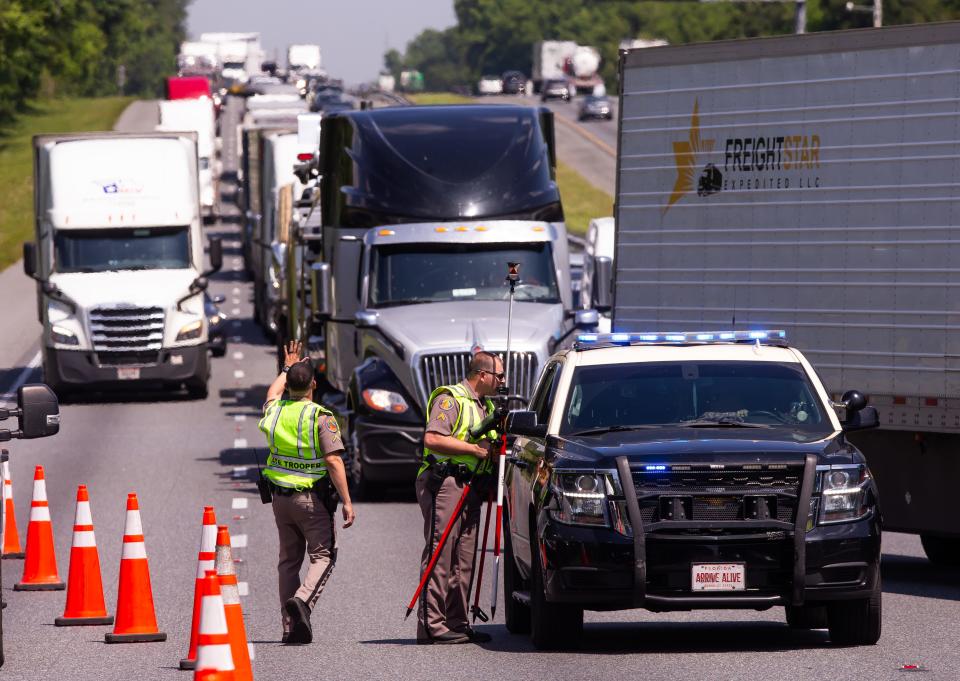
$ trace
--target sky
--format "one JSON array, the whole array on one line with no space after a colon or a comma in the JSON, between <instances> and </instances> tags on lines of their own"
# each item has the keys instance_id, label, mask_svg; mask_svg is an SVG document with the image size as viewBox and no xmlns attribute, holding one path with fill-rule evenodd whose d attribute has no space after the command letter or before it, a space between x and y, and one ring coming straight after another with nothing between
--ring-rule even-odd
<instances>
[{"instance_id":1,"label":"sky","mask_svg":"<svg viewBox=\"0 0 960 681\"><path fill-rule=\"evenodd\" d=\"M407 43L425 28L445 29L456 22L452 0L293 0L193 0L188 8L188 37L197 38L201 32L223 31L238 32L261 32L261 45L270 59L276 56L281 64L285 64L287 44L296 43L313 43L321 45L323 65L332 77L343 78L349 85L374 80L382 67L382 56L387 49L394 48L403 52Z\"/></svg>"}]
</instances>

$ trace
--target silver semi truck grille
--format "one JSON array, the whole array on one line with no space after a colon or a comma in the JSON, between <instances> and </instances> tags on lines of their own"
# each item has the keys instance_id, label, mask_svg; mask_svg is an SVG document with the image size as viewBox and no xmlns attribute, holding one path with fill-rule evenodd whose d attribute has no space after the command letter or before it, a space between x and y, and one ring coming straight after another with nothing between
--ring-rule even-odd
<instances>
[{"instance_id":1,"label":"silver semi truck grille","mask_svg":"<svg viewBox=\"0 0 960 681\"><path fill-rule=\"evenodd\" d=\"M426 393L421 396L425 404L431 392L438 386L447 385L461 381L466 376L471 352L425 355L420 359L420 369L421 385ZM518 394L529 400L537 379L537 356L531 352L511 352L509 372L511 394ZM504 352L497 353L503 360ZM512 405L518 409L520 405Z\"/></svg>"},{"instance_id":2,"label":"silver semi truck grille","mask_svg":"<svg viewBox=\"0 0 960 681\"><path fill-rule=\"evenodd\" d=\"M131 308L99 308L91 310L89 316L93 348L102 364L152 363L156 361L163 342L164 312L160 307Z\"/></svg>"}]
</instances>

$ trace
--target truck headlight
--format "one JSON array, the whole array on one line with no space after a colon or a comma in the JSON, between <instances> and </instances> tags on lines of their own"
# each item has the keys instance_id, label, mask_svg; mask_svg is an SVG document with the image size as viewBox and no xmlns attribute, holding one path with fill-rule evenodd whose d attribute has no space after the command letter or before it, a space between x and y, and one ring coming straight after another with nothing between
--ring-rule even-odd
<instances>
[{"instance_id":1,"label":"truck headlight","mask_svg":"<svg viewBox=\"0 0 960 681\"><path fill-rule=\"evenodd\" d=\"M556 506L550 510L551 517L558 522L571 525L600 526L608 526L607 507L607 495L612 492L608 476L602 473L574 471L554 472L551 482L551 488L555 496Z\"/></svg>"},{"instance_id":2,"label":"truck headlight","mask_svg":"<svg viewBox=\"0 0 960 681\"><path fill-rule=\"evenodd\" d=\"M74 346L79 345L79 340L74 332L62 326L56 325L51 326L51 338L54 343L65 345L70 345Z\"/></svg>"},{"instance_id":3,"label":"truck headlight","mask_svg":"<svg viewBox=\"0 0 960 681\"><path fill-rule=\"evenodd\" d=\"M855 521L867 514L873 505L868 498L871 475L865 464L822 467L818 472L818 478L816 482L816 490L820 492L818 504L811 503L811 512L816 512L816 506L819 506L819 524Z\"/></svg>"},{"instance_id":4,"label":"truck headlight","mask_svg":"<svg viewBox=\"0 0 960 681\"><path fill-rule=\"evenodd\" d=\"M202 320L197 320L182 327L178 333L175 341L183 341L196 339L201 337L202 331Z\"/></svg>"},{"instance_id":5,"label":"truck headlight","mask_svg":"<svg viewBox=\"0 0 960 681\"><path fill-rule=\"evenodd\" d=\"M363 400L367 407L375 411L398 414L404 413L410 408L403 396L398 393L381 389L364 389L362 393Z\"/></svg>"}]
</instances>

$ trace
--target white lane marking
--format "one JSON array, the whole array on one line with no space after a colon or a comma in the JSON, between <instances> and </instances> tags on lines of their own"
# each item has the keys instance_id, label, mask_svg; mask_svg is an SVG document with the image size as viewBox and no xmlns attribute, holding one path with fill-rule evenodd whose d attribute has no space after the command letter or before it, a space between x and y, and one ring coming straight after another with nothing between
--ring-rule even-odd
<instances>
[{"instance_id":1,"label":"white lane marking","mask_svg":"<svg viewBox=\"0 0 960 681\"><path fill-rule=\"evenodd\" d=\"M232 477L235 479L242 479L248 476L247 475L248 467L244 466L239 467L234 467L232 471ZM233 545L236 546L235 542Z\"/></svg>"},{"instance_id":2,"label":"white lane marking","mask_svg":"<svg viewBox=\"0 0 960 681\"><path fill-rule=\"evenodd\" d=\"M39 350L36 354L21 371L11 386L8 392L0 396L2 400L14 399L18 389L22 385L33 370L40 366L41 362L41 353Z\"/></svg>"},{"instance_id":3,"label":"white lane marking","mask_svg":"<svg viewBox=\"0 0 960 681\"><path fill-rule=\"evenodd\" d=\"M244 497L238 498L232 498L232 509L237 510L248 509L248 499Z\"/></svg>"},{"instance_id":4,"label":"white lane marking","mask_svg":"<svg viewBox=\"0 0 960 681\"><path fill-rule=\"evenodd\" d=\"M247 448L248 446L247 440L244 438L235 438L233 446L236 449L240 449Z\"/></svg>"},{"instance_id":5,"label":"white lane marking","mask_svg":"<svg viewBox=\"0 0 960 681\"><path fill-rule=\"evenodd\" d=\"M242 292L241 291L239 287L235 287L231 290L234 295L238 295Z\"/></svg>"},{"instance_id":6,"label":"white lane marking","mask_svg":"<svg viewBox=\"0 0 960 681\"><path fill-rule=\"evenodd\" d=\"M242 414L238 414L234 416L234 420L238 422L242 422L246 420L246 415Z\"/></svg>"},{"instance_id":7,"label":"white lane marking","mask_svg":"<svg viewBox=\"0 0 960 681\"><path fill-rule=\"evenodd\" d=\"M233 371L234 378L235 378L239 379L244 377L245 375L243 370L238 370Z\"/></svg>"},{"instance_id":8,"label":"white lane marking","mask_svg":"<svg viewBox=\"0 0 960 681\"><path fill-rule=\"evenodd\" d=\"M247 540L248 538L246 534L236 534L231 537L231 544L232 548L247 548Z\"/></svg>"},{"instance_id":9,"label":"white lane marking","mask_svg":"<svg viewBox=\"0 0 960 681\"><path fill-rule=\"evenodd\" d=\"M241 390L237 390L239 391L236 391L235 395L238 400L241 400L245 398L246 394L246 392Z\"/></svg>"},{"instance_id":10,"label":"white lane marking","mask_svg":"<svg viewBox=\"0 0 960 681\"><path fill-rule=\"evenodd\" d=\"M237 587L238 585L238 592L240 596L249 596L249 586L248 582L238 582Z\"/></svg>"},{"instance_id":11,"label":"white lane marking","mask_svg":"<svg viewBox=\"0 0 960 681\"><path fill-rule=\"evenodd\" d=\"M232 303L235 305L239 305L241 301L240 300L237 296L232 299Z\"/></svg>"},{"instance_id":12,"label":"white lane marking","mask_svg":"<svg viewBox=\"0 0 960 681\"><path fill-rule=\"evenodd\" d=\"M234 316L239 315L241 311L239 307L236 307L232 309L232 313Z\"/></svg>"},{"instance_id":13,"label":"white lane marking","mask_svg":"<svg viewBox=\"0 0 960 681\"><path fill-rule=\"evenodd\" d=\"M254 645L251 641L247 643L249 654L249 658L250 656L251 661L255 660L255 650Z\"/></svg>"},{"instance_id":14,"label":"white lane marking","mask_svg":"<svg viewBox=\"0 0 960 681\"><path fill-rule=\"evenodd\" d=\"M244 359L244 356L242 352L238 351L237 351L232 354L232 358L239 361Z\"/></svg>"}]
</instances>

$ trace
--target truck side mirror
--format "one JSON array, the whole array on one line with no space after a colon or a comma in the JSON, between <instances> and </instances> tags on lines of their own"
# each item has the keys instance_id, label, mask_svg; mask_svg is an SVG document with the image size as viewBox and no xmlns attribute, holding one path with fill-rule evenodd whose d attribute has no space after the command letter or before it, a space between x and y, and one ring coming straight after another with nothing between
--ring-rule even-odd
<instances>
[{"instance_id":1,"label":"truck side mirror","mask_svg":"<svg viewBox=\"0 0 960 681\"><path fill-rule=\"evenodd\" d=\"M605 256L599 256L595 258L594 266L593 293L595 305L596 309L601 312L606 312L611 309L613 301L613 262L612 258Z\"/></svg>"},{"instance_id":2,"label":"truck side mirror","mask_svg":"<svg viewBox=\"0 0 960 681\"><path fill-rule=\"evenodd\" d=\"M355 313L355 325L359 328L369 328L376 327L378 322L378 314L376 311L360 310Z\"/></svg>"},{"instance_id":3,"label":"truck side mirror","mask_svg":"<svg viewBox=\"0 0 960 681\"><path fill-rule=\"evenodd\" d=\"M506 433L510 435L516 435L530 437L545 437L547 429L546 424L538 424L537 419L537 413L534 411L518 410L508 412L505 428Z\"/></svg>"},{"instance_id":4,"label":"truck side mirror","mask_svg":"<svg viewBox=\"0 0 960 681\"><path fill-rule=\"evenodd\" d=\"M32 242L25 242L23 245L23 266L25 274L31 278L36 279L37 265L36 245Z\"/></svg>"},{"instance_id":5,"label":"truck side mirror","mask_svg":"<svg viewBox=\"0 0 960 681\"><path fill-rule=\"evenodd\" d=\"M214 237L209 240L209 257L211 265L210 270L206 272L204 276L208 276L219 271L222 267L223 259L222 242L219 237Z\"/></svg>"},{"instance_id":6,"label":"truck side mirror","mask_svg":"<svg viewBox=\"0 0 960 681\"><path fill-rule=\"evenodd\" d=\"M19 421L20 439L30 439L55 435L59 430L60 420L58 400L55 393L45 384L30 384L19 387L17 401L20 412Z\"/></svg>"},{"instance_id":7,"label":"truck side mirror","mask_svg":"<svg viewBox=\"0 0 960 681\"><path fill-rule=\"evenodd\" d=\"M599 314L597 310L593 309L589 309L585 310L581 309L576 311L574 317L574 324L577 329L594 329L599 323Z\"/></svg>"},{"instance_id":8,"label":"truck side mirror","mask_svg":"<svg viewBox=\"0 0 960 681\"><path fill-rule=\"evenodd\" d=\"M328 318L331 313L330 306L331 272L330 264L326 262L316 262L311 265L310 273L311 295L311 312L315 317Z\"/></svg>"}]
</instances>

